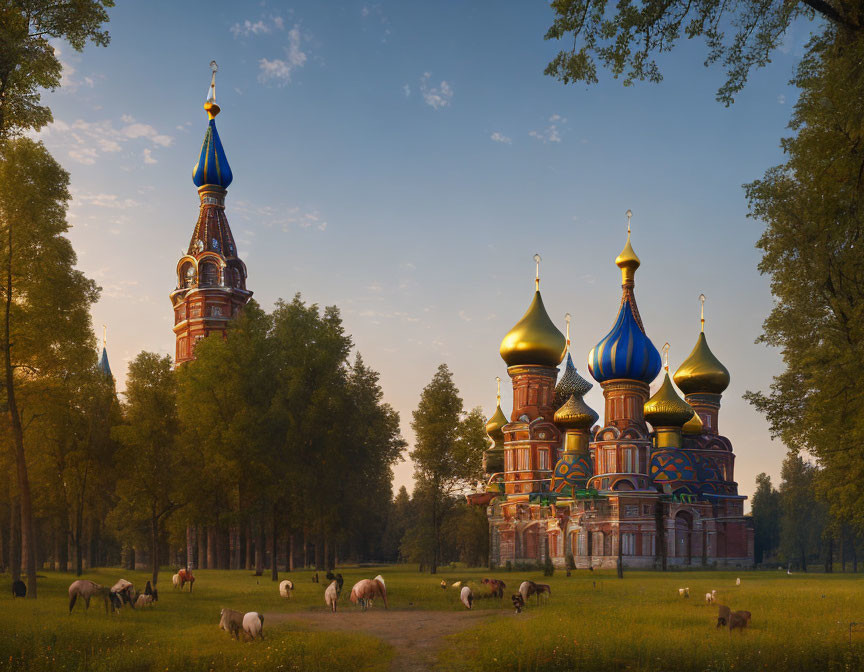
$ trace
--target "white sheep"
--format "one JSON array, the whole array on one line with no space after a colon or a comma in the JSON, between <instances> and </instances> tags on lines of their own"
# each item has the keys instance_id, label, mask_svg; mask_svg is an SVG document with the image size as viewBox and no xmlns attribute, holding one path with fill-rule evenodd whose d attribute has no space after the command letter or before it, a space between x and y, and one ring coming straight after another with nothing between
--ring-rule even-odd
<instances>
[{"instance_id":1,"label":"white sheep","mask_svg":"<svg viewBox=\"0 0 864 672\"><path fill-rule=\"evenodd\" d=\"M291 592L294 588L293 582L289 580L283 580L279 585L279 590L280 596L287 598L291 598Z\"/></svg>"},{"instance_id":2,"label":"white sheep","mask_svg":"<svg viewBox=\"0 0 864 672\"><path fill-rule=\"evenodd\" d=\"M254 640L258 635L263 641L263 615L257 612L248 612L243 616L242 623L243 630Z\"/></svg>"},{"instance_id":3,"label":"white sheep","mask_svg":"<svg viewBox=\"0 0 864 672\"><path fill-rule=\"evenodd\" d=\"M135 608L141 607L147 605L154 605L154 596L145 594L139 594L134 604Z\"/></svg>"},{"instance_id":4,"label":"white sheep","mask_svg":"<svg viewBox=\"0 0 864 672\"><path fill-rule=\"evenodd\" d=\"M685 587L687 588L680 588L678 589L679 595L680 597L685 598L689 598L689 587Z\"/></svg>"},{"instance_id":5,"label":"white sheep","mask_svg":"<svg viewBox=\"0 0 864 672\"><path fill-rule=\"evenodd\" d=\"M180 582L180 575L175 573L172 577L172 584L174 588L180 588L181 583Z\"/></svg>"},{"instance_id":6,"label":"white sheep","mask_svg":"<svg viewBox=\"0 0 864 672\"><path fill-rule=\"evenodd\" d=\"M712 590L711 592L705 594L705 599L706 603L711 604L715 603L716 601L716 590Z\"/></svg>"},{"instance_id":7,"label":"white sheep","mask_svg":"<svg viewBox=\"0 0 864 672\"><path fill-rule=\"evenodd\" d=\"M741 578L739 577L737 578L736 579L736 586L740 586L741 584Z\"/></svg>"},{"instance_id":8,"label":"white sheep","mask_svg":"<svg viewBox=\"0 0 864 672\"><path fill-rule=\"evenodd\" d=\"M338 581L334 580L330 584L325 591L325 602L334 614L336 612L336 608L339 595Z\"/></svg>"},{"instance_id":9,"label":"white sheep","mask_svg":"<svg viewBox=\"0 0 864 672\"><path fill-rule=\"evenodd\" d=\"M461 590L460 597L460 601L470 610L473 606L473 601L474 599L472 589L468 586L464 586Z\"/></svg>"},{"instance_id":10,"label":"white sheep","mask_svg":"<svg viewBox=\"0 0 864 672\"><path fill-rule=\"evenodd\" d=\"M456 581L450 586L453 588L460 588L462 585L462 581Z\"/></svg>"}]
</instances>

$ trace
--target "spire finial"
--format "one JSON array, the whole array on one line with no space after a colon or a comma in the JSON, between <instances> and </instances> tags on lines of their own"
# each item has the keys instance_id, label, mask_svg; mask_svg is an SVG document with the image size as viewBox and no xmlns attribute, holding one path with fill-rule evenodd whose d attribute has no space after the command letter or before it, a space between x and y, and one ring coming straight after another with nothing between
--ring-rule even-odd
<instances>
[{"instance_id":1,"label":"spire finial","mask_svg":"<svg viewBox=\"0 0 864 672\"><path fill-rule=\"evenodd\" d=\"M570 344L570 327L571 317L570 313L565 313L566 331L566 343L567 349L569 352Z\"/></svg>"},{"instance_id":2,"label":"spire finial","mask_svg":"<svg viewBox=\"0 0 864 672\"><path fill-rule=\"evenodd\" d=\"M631 232L631 226L632 210L628 209L626 212L626 214L628 222L628 229L627 227L628 239Z\"/></svg>"},{"instance_id":3,"label":"spire finial","mask_svg":"<svg viewBox=\"0 0 864 672\"><path fill-rule=\"evenodd\" d=\"M664 361L664 368L668 374L669 368L669 352L670 346L669 342L666 342L662 349Z\"/></svg>"},{"instance_id":4,"label":"spire finial","mask_svg":"<svg viewBox=\"0 0 864 672\"><path fill-rule=\"evenodd\" d=\"M215 92L215 79L218 66L215 60L210 61L210 68L212 73L210 86L208 92L208 96L204 105L204 109L208 112L209 119L213 119L220 113L220 106L216 103Z\"/></svg>"},{"instance_id":5,"label":"spire finial","mask_svg":"<svg viewBox=\"0 0 864 672\"><path fill-rule=\"evenodd\" d=\"M533 258L536 264L535 289L535 291L539 291L540 281L540 263L542 259L538 252Z\"/></svg>"},{"instance_id":6,"label":"spire finial","mask_svg":"<svg viewBox=\"0 0 864 672\"><path fill-rule=\"evenodd\" d=\"M704 326L705 322L704 313L704 306L706 298L704 293L699 295L700 305L700 316L701 332L705 333L704 332Z\"/></svg>"},{"instance_id":7,"label":"spire finial","mask_svg":"<svg viewBox=\"0 0 864 672\"><path fill-rule=\"evenodd\" d=\"M496 376L497 392L497 401L499 406L500 406L501 396L500 386L501 380L500 376Z\"/></svg>"},{"instance_id":8,"label":"spire finial","mask_svg":"<svg viewBox=\"0 0 864 672\"><path fill-rule=\"evenodd\" d=\"M103 349L106 348L107 344L107 325L103 324Z\"/></svg>"}]
</instances>

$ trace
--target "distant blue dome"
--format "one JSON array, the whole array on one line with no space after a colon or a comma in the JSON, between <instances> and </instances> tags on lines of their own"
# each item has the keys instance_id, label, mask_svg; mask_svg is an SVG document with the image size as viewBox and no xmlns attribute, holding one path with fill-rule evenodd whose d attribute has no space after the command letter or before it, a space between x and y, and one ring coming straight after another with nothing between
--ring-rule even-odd
<instances>
[{"instance_id":1,"label":"distant blue dome","mask_svg":"<svg viewBox=\"0 0 864 672\"><path fill-rule=\"evenodd\" d=\"M613 328L590 352L588 358L588 368L594 379L600 383L615 379L639 380L648 384L654 380L662 367L660 354L635 319L629 297L625 297Z\"/></svg>"},{"instance_id":2,"label":"distant blue dome","mask_svg":"<svg viewBox=\"0 0 864 672\"><path fill-rule=\"evenodd\" d=\"M196 186L213 185L227 188L232 182L233 176L216 128L215 119L211 119L206 132L199 159L193 170L193 181Z\"/></svg>"},{"instance_id":3,"label":"distant blue dome","mask_svg":"<svg viewBox=\"0 0 864 672\"><path fill-rule=\"evenodd\" d=\"M103 349L99 360L98 365L100 369L106 377L112 377L110 366L108 361L107 350L103 345Z\"/></svg>"}]
</instances>

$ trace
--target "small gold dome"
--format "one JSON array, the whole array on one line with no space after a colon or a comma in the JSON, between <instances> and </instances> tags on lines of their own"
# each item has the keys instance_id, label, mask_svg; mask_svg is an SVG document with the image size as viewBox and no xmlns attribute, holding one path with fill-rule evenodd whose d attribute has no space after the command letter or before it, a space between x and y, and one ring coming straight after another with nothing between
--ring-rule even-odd
<instances>
[{"instance_id":1,"label":"small gold dome","mask_svg":"<svg viewBox=\"0 0 864 672\"><path fill-rule=\"evenodd\" d=\"M673 386L667 371L660 389L644 404L644 418L654 427L682 427L694 414L693 408L679 396Z\"/></svg>"},{"instance_id":2,"label":"small gold dome","mask_svg":"<svg viewBox=\"0 0 864 672\"><path fill-rule=\"evenodd\" d=\"M702 434L704 427L703 423L699 414L694 411L693 416L682 427L682 433L686 435L697 435Z\"/></svg>"},{"instance_id":3,"label":"small gold dome","mask_svg":"<svg viewBox=\"0 0 864 672\"><path fill-rule=\"evenodd\" d=\"M598 414L586 404L581 396L571 395L567 401L554 413L554 423L564 429L589 429L599 418Z\"/></svg>"},{"instance_id":4,"label":"small gold dome","mask_svg":"<svg viewBox=\"0 0 864 672\"><path fill-rule=\"evenodd\" d=\"M632 285L635 281L635 272L642 263L636 254L631 244L630 233L628 229L627 240L625 246L621 253L617 256L615 262L622 272L622 285Z\"/></svg>"},{"instance_id":5,"label":"small gold dome","mask_svg":"<svg viewBox=\"0 0 864 672\"><path fill-rule=\"evenodd\" d=\"M508 420L503 412L499 402L496 411L486 424L486 434L497 444L504 441L504 437L502 430L503 426L507 424Z\"/></svg>"},{"instance_id":6,"label":"small gold dome","mask_svg":"<svg viewBox=\"0 0 864 672\"><path fill-rule=\"evenodd\" d=\"M728 386L730 382L730 375L727 369L714 355L708 346L704 332L701 332L694 348L674 374L674 381L685 394L721 394Z\"/></svg>"},{"instance_id":7,"label":"small gold dome","mask_svg":"<svg viewBox=\"0 0 864 672\"><path fill-rule=\"evenodd\" d=\"M566 352L566 338L549 318L538 289L529 308L521 319L502 340L499 353L508 366L523 365L538 365L556 367L561 363Z\"/></svg>"}]
</instances>

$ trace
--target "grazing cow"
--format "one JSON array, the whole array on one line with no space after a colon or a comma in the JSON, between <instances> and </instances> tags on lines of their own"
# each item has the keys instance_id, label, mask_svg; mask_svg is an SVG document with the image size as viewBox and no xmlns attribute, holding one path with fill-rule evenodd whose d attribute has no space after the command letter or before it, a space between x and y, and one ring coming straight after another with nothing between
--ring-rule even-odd
<instances>
[{"instance_id":1,"label":"grazing cow","mask_svg":"<svg viewBox=\"0 0 864 672\"><path fill-rule=\"evenodd\" d=\"M177 589L181 588L181 584L180 575L175 573L172 577L172 582L173 588Z\"/></svg>"},{"instance_id":2,"label":"grazing cow","mask_svg":"<svg viewBox=\"0 0 864 672\"><path fill-rule=\"evenodd\" d=\"M282 597L286 598L290 598L293 590L294 586L293 582L289 580L283 580L279 585L279 592Z\"/></svg>"},{"instance_id":3,"label":"grazing cow","mask_svg":"<svg viewBox=\"0 0 864 672\"><path fill-rule=\"evenodd\" d=\"M27 588L25 583L19 579L12 582L12 590L13 598L26 597Z\"/></svg>"},{"instance_id":4,"label":"grazing cow","mask_svg":"<svg viewBox=\"0 0 864 672\"><path fill-rule=\"evenodd\" d=\"M730 632L737 628L743 631L749 624L751 619L751 613L748 611L735 611L730 614L729 619L729 628Z\"/></svg>"},{"instance_id":5,"label":"grazing cow","mask_svg":"<svg viewBox=\"0 0 864 672\"><path fill-rule=\"evenodd\" d=\"M685 587L687 588L678 588L679 596L685 598L689 598L689 587Z\"/></svg>"},{"instance_id":6,"label":"grazing cow","mask_svg":"<svg viewBox=\"0 0 864 672\"><path fill-rule=\"evenodd\" d=\"M239 633L243 628L244 614L235 610L227 608L222 608L220 612L220 620L219 627L224 630L230 633L235 639L239 639Z\"/></svg>"},{"instance_id":7,"label":"grazing cow","mask_svg":"<svg viewBox=\"0 0 864 672\"><path fill-rule=\"evenodd\" d=\"M333 580L329 585L325 591L324 597L325 599L325 604L330 608L333 613L335 613L340 592L337 580Z\"/></svg>"},{"instance_id":8,"label":"grazing cow","mask_svg":"<svg viewBox=\"0 0 864 672\"><path fill-rule=\"evenodd\" d=\"M137 596L132 583L124 579L119 579L111 588L111 592L116 595L119 599L120 604L128 604L134 608L134 603Z\"/></svg>"},{"instance_id":9,"label":"grazing cow","mask_svg":"<svg viewBox=\"0 0 864 672\"><path fill-rule=\"evenodd\" d=\"M94 597L103 599L105 607L106 613L113 612L121 608L120 598L108 588L89 580L75 580L69 587L68 593L70 598L69 611L71 613L74 607L78 597L80 597L84 600L86 609L89 609L90 600Z\"/></svg>"},{"instance_id":10,"label":"grazing cow","mask_svg":"<svg viewBox=\"0 0 864 672\"><path fill-rule=\"evenodd\" d=\"M515 610L517 614L521 612L525 605L525 602L520 592L512 595L512 600Z\"/></svg>"},{"instance_id":11,"label":"grazing cow","mask_svg":"<svg viewBox=\"0 0 864 672\"><path fill-rule=\"evenodd\" d=\"M352 589L349 598L352 603L360 605L364 612L370 606L375 597L381 597L384 602L385 608L388 608L387 602L386 587L383 579L380 575L371 580L364 579L356 583Z\"/></svg>"},{"instance_id":12,"label":"grazing cow","mask_svg":"<svg viewBox=\"0 0 864 672\"><path fill-rule=\"evenodd\" d=\"M474 599L472 589L468 586L464 586L461 590L460 596L460 600L469 610L472 609Z\"/></svg>"},{"instance_id":13,"label":"grazing cow","mask_svg":"<svg viewBox=\"0 0 864 672\"><path fill-rule=\"evenodd\" d=\"M260 637L263 641L263 623L264 619L263 615L257 612L248 612L243 616L242 625L244 631L253 641L256 637Z\"/></svg>"},{"instance_id":14,"label":"grazing cow","mask_svg":"<svg viewBox=\"0 0 864 672\"><path fill-rule=\"evenodd\" d=\"M190 589L190 594L192 591L193 585L195 581L195 578L191 571L186 569L180 569L178 573L179 581L179 587L181 591L188 582Z\"/></svg>"},{"instance_id":15,"label":"grazing cow","mask_svg":"<svg viewBox=\"0 0 864 672\"><path fill-rule=\"evenodd\" d=\"M499 599L503 599L504 589L506 588L506 584L502 581L497 579L483 578L481 582L489 586L490 587L491 595Z\"/></svg>"},{"instance_id":16,"label":"grazing cow","mask_svg":"<svg viewBox=\"0 0 864 672\"><path fill-rule=\"evenodd\" d=\"M722 605L718 605L718 617L716 627L717 628L725 627L729 625L731 610L728 606Z\"/></svg>"}]
</instances>

